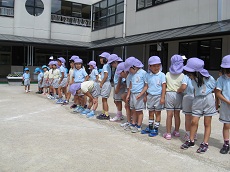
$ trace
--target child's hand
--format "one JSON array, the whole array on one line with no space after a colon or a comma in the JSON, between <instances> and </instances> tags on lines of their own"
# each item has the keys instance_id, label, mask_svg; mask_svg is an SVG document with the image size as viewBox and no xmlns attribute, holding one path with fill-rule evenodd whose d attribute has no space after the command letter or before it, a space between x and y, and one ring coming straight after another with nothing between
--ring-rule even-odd
<instances>
[{"instance_id":1,"label":"child's hand","mask_svg":"<svg viewBox=\"0 0 230 172\"><path fill-rule=\"evenodd\" d=\"M136 100L140 99L141 95L140 97L140 93L137 97L136 95Z\"/></svg>"},{"instance_id":2,"label":"child's hand","mask_svg":"<svg viewBox=\"0 0 230 172\"><path fill-rule=\"evenodd\" d=\"M163 98L160 99L160 103L161 105L165 104L165 99Z\"/></svg>"},{"instance_id":3,"label":"child's hand","mask_svg":"<svg viewBox=\"0 0 230 172\"><path fill-rule=\"evenodd\" d=\"M97 99L93 99L93 104L97 104L98 102L98 100Z\"/></svg>"},{"instance_id":4,"label":"child's hand","mask_svg":"<svg viewBox=\"0 0 230 172\"><path fill-rule=\"evenodd\" d=\"M100 88L102 88L103 84L101 82L100 84Z\"/></svg>"},{"instance_id":5,"label":"child's hand","mask_svg":"<svg viewBox=\"0 0 230 172\"><path fill-rule=\"evenodd\" d=\"M129 100L129 96L127 96L125 101L128 105Z\"/></svg>"},{"instance_id":6,"label":"child's hand","mask_svg":"<svg viewBox=\"0 0 230 172\"><path fill-rule=\"evenodd\" d=\"M144 96L143 102L144 101L146 104L147 100L147 96Z\"/></svg>"},{"instance_id":7,"label":"child's hand","mask_svg":"<svg viewBox=\"0 0 230 172\"><path fill-rule=\"evenodd\" d=\"M62 84L61 83L61 81L59 79L58 85Z\"/></svg>"}]
</instances>

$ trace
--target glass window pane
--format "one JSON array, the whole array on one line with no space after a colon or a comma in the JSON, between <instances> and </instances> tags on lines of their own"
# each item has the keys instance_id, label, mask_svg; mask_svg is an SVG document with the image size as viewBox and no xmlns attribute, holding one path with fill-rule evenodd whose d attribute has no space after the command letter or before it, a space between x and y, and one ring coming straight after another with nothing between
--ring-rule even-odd
<instances>
[{"instance_id":1,"label":"glass window pane","mask_svg":"<svg viewBox=\"0 0 230 172\"><path fill-rule=\"evenodd\" d=\"M26 6L34 6L34 0L27 0L26 2Z\"/></svg>"},{"instance_id":2,"label":"glass window pane","mask_svg":"<svg viewBox=\"0 0 230 172\"><path fill-rule=\"evenodd\" d=\"M91 17L91 6L89 5L82 5L82 18L86 19L90 19Z\"/></svg>"},{"instance_id":3,"label":"glass window pane","mask_svg":"<svg viewBox=\"0 0 230 172\"><path fill-rule=\"evenodd\" d=\"M99 21L99 26L102 28L107 26L106 22L107 24L107 18L105 18L100 20Z\"/></svg>"},{"instance_id":4,"label":"glass window pane","mask_svg":"<svg viewBox=\"0 0 230 172\"><path fill-rule=\"evenodd\" d=\"M71 16L72 15L71 10L71 2L66 1L62 1L61 12L62 15L67 16Z\"/></svg>"},{"instance_id":5,"label":"glass window pane","mask_svg":"<svg viewBox=\"0 0 230 172\"><path fill-rule=\"evenodd\" d=\"M52 0L51 13L54 14L61 14L61 0Z\"/></svg>"},{"instance_id":6,"label":"glass window pane","mask_svg":"<svg viewBox=\"0 0 230 172\"><path fill-rule=\"evenodd\" d=\"M98 3L94 5L93 6L93 12L95 12L99 11L99 3Z\"/></svg>"},{"instance_id":7,"label":"glass window pane","mask_svg":"<svg viewBox=\"0 0 230 172\"><path fill-rule=\"evenodd\" d=\"M108 6L111 6L115 4L116 2L116 0L108 0Z\"/></svg>"},{"instance_id":8,"label":"glass window pane","mask_svg":"<svg viewBox=\"0 0 230 172\"><path fill-rule=\"evenodd\" d=\"M45 8L44 7L44 5L42 1L40 0L35 0L35 7Z\"/></svg>"},{"instance_id":9,"label":"glass window pane","mask_svg":"<svg viewBox=\"0 0 230 172\"><path fill-rule=\"evenodd\" d=\"M72 16L81 18L82 16L82 11L81 13L82 5L77 3L73 3L72 6Z\"/></svg>"},{"instance_id":10,"label":"glass window pane","mask_svg":"<svg viewBox=\"0 0 230 172\"><path fill-rule=\"evenodd\" d=\"M115 23L115 16L112 16L108 18L107 23L108 26L116 24Z\"/></svg>"},{"instance_id":11,"label":"glass window pane","mask_svg":"<svg viewBox=\"0 0 230 172\"><path fill-rule=\"evenodd\" d=\"M117 6L116 13L119 13L124 11L124 3L119 4Z\"/></svg>"},{"instance_id":12,"label":"glass window pane","mask_svg":"<svg viewBox=\"0 0 230 172\"><path fill-rule=\"evenodd\" d=\"M14 0L0 0L0 6L10 7L14 7Z\"/></svg>"},{"instance_id":13,"label":"glass window pane","mask_svg":"<svg viewBox=\"0 0 230 172\"><path fill-rule=\"evenodd\" d=\"M152 0L145 0L145 7L148 7L153 5L152 2Z\"/></svg>"},{"instance_id":14,"label":"glass window pane","mask_svg":"<svg viewBox=\"0 0 230 172\"><path fill-rule=\"evenodd\" d=\"M34 15L34 7L26 7L27 12L31 15Z\"/></svg>"},{"instance_id":15,"label":"glass window pane","mask_svg":"<svg viewBox=\"0 0 230 172\"><path fill-rule=\"evenodd\" d=\"M37 16L41 15L44 9L42 8L35 8L35 16Z\"/></svg>"},{"instance_id":16,"label":"glass window pane","mask_svg":"<svg viewBox=\"0 0 230 172\"><path fill-rule=\"evenodd\" d=\"M124 2L124 0L117 0L117 3Z\"/></svg>"},{"instance_id":17,"label":"glass window pane","mask_svg":"<svg viewBox=\"0 0 230 172\"><path fill-rule=\"evenodd\" d=\"M219 40L211 40L210 47L210 56L209 69L213 70L217 70L220 69L220 66L222 58L222 46L221 39L217 39Z\"/></svg>"},{"instance_id":18,"label":"glass window pane","mask_svg":"<svg viewBox=\"0 0 230 172\"><path fill-rule=\"evenodd\" d=\"M140 9L145 7L145 0L138 0L137 7L137 9Z\"/></svg>"},{"instance_id":19,"label":"glass window pane","mask_svg":"<svg viewBox=\"0 0 230 172\"><path fill-rule=\"evenodd\" d=\"M116 23L122 23L123 22L124 14L125 13L119 13L121 14L117 14L116 17Z\"/></svg>"},{"instance_id":20,"label":"glass window pane","mask_svg":"<svg viewBox=\"0 0 230 172\"><path fill-rule=\"evenodd\" d=\"M111 6L113 7L109 7L108 10L108 16L115 14L115 6Z\"/></svg>"},{"instance_id":21,"label":"glass window pane","mask_svg":"<svg viewBox=\"0 0 230 172\"><path fill-rule=\"evenodd\" d=\"M107 0L104 0L100 2L100 8L103 9L107 8Z\"/></svg>"},{"instance_id":22,"label":"glass window pane","mask_svg":"<svg viewBox=\"0 0 230 172\"><path fill-rule=\"evenodd\" d=\"M100 12L100 18L103 18L107 16L107 10L106 9L101 11Z\"/></svg>"}]
</instances>

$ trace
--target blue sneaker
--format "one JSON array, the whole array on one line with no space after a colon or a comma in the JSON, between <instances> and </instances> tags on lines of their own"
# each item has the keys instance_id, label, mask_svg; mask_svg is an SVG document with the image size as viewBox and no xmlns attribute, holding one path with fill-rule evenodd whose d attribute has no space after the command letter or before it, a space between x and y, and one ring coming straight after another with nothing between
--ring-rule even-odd
<instances>
[{"instance_id":1,"label":"blue sneaker","mask_svg":"<svg viewBox=\"0 0 230 172\"><path fill-rule=\"evenodd\" d=\"M73 111L73 112L77 112L80 107L81 106L77 106Z\"/></svg>"},{"instance_id":2,"label":"blue sneaker","mask_svg":"<svg viewBox=\"0 0 230 172\"><path fill-rule=\"evenodd\" d=\"M80 106L76 112L78 113L82 113L85 109L81 106Z\"/></svg>"},{"instance_id":3,"label":"blue sneaker","mask_svg":"<svg viewBox=\"0 0 230 172\"><path fill-rule=\"evenodd\" d=\"M145 127L147 128L143 130L142 129L141 134L149 134L150 132L150 131L149 127Z\"/></svg>"},{"instance_id":4,"label":"blue sneaker","mask_svg":"<svg viewBox=\"0 0 230 172\"><path fill-rule=\"evenodd\" d=\"M149 137L154 137L158 135L158 130L156 129L152 129L154 130L150 130Z\"/></svg>"},{"instance_id":5,"label":"blue sneaker","mask_svg":"<svg viewBox=\"0 0 230 172\"><path fill-rule=\"evenodd\" d=\"M63 100L62 99L58 99L56 102L56 104L63 104Z\"/></svg>"},{"instance_id":6,"label":"blue sneaker","mask_svg":"<svg viewBox=\"0 0 230 172\"><path fill-rule=\"evenodd\" d=\"M86 109L80 113L83 115L85 115L89 113L90 111L90 109Z\"/></svg>"},{"instance_id":7,"label":"blue sneaker","mask_svg":"<svg viewBox=\"0 0 230 172\"><path fill-rule=\"evenodd\" d=\"M95 112L93 111L91 111L87 114L87 118L93 118L95 116Z\"/></svg>"}]
</instances>

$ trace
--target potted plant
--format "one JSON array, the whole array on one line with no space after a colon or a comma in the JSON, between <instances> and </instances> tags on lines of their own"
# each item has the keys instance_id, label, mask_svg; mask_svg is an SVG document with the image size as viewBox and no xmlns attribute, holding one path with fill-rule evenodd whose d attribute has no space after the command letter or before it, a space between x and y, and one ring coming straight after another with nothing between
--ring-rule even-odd
<instances>
[{"instance_id":1,"label":"potted plant","mask_svg":"<svg viewBox=\"0 0 230 172\"><path fill-rule=\"evenodd\" d=\"M15 73L8 74L7 78L9 86L10 85L22 85L23 72L13 72Z\"/></svg>"}]
</instances>

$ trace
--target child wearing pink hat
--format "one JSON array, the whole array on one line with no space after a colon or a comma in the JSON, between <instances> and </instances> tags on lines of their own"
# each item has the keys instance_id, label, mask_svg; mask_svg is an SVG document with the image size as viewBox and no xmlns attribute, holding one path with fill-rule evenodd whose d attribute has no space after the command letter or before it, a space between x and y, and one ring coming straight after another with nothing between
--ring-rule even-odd
<instances>
[{"instance_id":1,"label":"child wearing pink hat","mask_svg":"<svg viewBox=\"0 0 230 172\"><path fill-rule=\"evenodd\" d=\"M203 68L204 64L203 60L196 58L190 58L187 62L186 67L185 65L184 69L187 73L187 75L191 78L193 87L194 87L194 98L192 106L192 119L190 133L190 139L186 141L182 146L181 144L181 149L188 149L189 147L193 147L195 144L195 135L198 128L199 121L200 117L204 116L204 137L203 142L199 145L201 146L197 149L197 153L205 153L208 149L208 143L211 131L211 124L212 116L216 115L215 101L212 93L215 89L216 83L215 79L211 76L209 75L208 71Z\"/></svg>"},{"instance_id":2,"label":"child wearing pink hat","mask_svg":"<svg viewBox=\"0 0 230 172\"><path fill-rule=\"evenodd\" d=\"M221 65L223 75L219 77L219 78L217 81L216 92L216 96L221 100L220 109L219 113L220 111L219 121L223 123L223 132L222 130L224 142L223 146L220 151L221 154L227 154L229 151L229 139L230 121L230 89L229 91L230 85L230 55L226 55L228 56L223 57Z\"/></svg>"}]
</instances>

